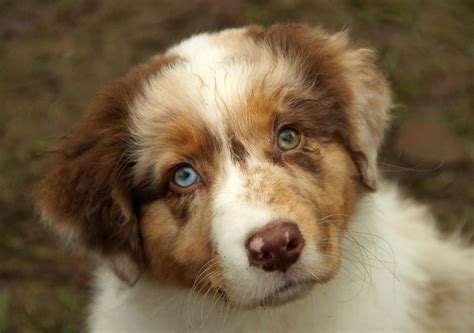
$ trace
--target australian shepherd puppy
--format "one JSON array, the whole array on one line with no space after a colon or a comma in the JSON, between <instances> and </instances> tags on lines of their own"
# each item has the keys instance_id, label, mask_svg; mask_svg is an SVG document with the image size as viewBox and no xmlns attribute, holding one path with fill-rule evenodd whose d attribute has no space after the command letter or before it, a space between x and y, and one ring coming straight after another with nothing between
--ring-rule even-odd
<instances>
[{"instance_id":1,"label":"australian shepherd puppy","mask_svg":"<svg viewBox=\"0 0 474 333\"><path fill-rule=\"evenodd\" d=\"M37 186L37 204L46 224L54 228L74 249L79 249L100 261L87 323L90 332L173 332L190 331L223 332L343 332L351 331L474 332L474 249L439 235L429 211L399 195L397 187L378 178L377 154L390 118L391 97L388 85L376 65L372 50L351 46L345 33L329 34L323 30L302 25L275 25L268 27L252 26L196 35L141 64L100 92L83 119L54 148L48 171Z\"/></svg>"}]
</instances>

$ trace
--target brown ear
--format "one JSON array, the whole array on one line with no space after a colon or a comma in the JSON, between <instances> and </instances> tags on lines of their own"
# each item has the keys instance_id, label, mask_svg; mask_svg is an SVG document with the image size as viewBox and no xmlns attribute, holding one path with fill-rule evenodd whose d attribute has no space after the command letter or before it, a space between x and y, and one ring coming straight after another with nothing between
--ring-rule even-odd
<instances>
[{"instance_id":1,"label":"brown ear","mask_svg":"<svg viewBox=\"0 0 474 333\"><path fill-rule=\"evenodd\" d=\"M101 259L105 259L124 280L131 283L137 278L136 273L140 264L141 250L138 232L137 219L133 211L132 200L127 173L130 165L127 155L130 142L129 133L127 128L128 114L126 95L128 87L122 82L115 82L99 94L91 109L80 123L67 135L60 140L52 152L49 162L50 169L36 186L37 205L45 222L59 232L71 247L79 247Z\"/></svg>"},{"instance_id":2,"label":"brown ear","mask_svg":"<svg viewBox=\"0 0 474 333\"><path fill-rule=\"evenodd\" d=\"M271 47L275 48L277 53L288 57L292 63L298 63L307 84L311 85L318 97L325 101L326 112L317 119L327 119L327 131L340 137L351 153L354 162L358 168L363 182L368 188L375 189L377 184L377 153L388 125L391 102L390 90L383 76L375 65L374 54L370 49L357 49L350 47L346 33L329 34L323 30L304 25L284 24L271 26L267 29L254 26L249 29L249 33L257 39L269 43Z\"/></svg>"},{"instance_id":3,"label":"brown ear","mask_svg":"<svg viewBox=\"0 0 474 333\"><path fill-rule=\"evenodd\" d=\"M131 169L133 162L130 158L130 153L133 149L131 135L128 126L130 122L130 105L149 75L155 74L163 65L168 64L170 60L160 58L136 67L123 79L112 83L99 94L89 111L73 130L59 141L51 153L49 161L49 170L35 187L37 206L45 223L57 231L68 244L74 248L82 249L110 265L120 278L131 284L135 282L144 264L138 222L132 198L131 179Z\"/></svg>"},{"instance_id":4,"label":"brown ear","mask_svg":"<svg viewBox=\"0 0 474 333\"><path fill-rule=\"evenodd\" d=\"M346 110L350 128L348 135L349 146L353 154L353 159L360 172L362 179L366 186L376 190L378 178L377 158L379 149L381 145L391 117L390 112L392 101L390 89L383 75L377 67L374 52L367 48L352 49L348 47L347 37L346 33L332 35L331 39L345 50L341 55L340 61L346 81L351 92L351 99Z\"/></svg>"}]
</instances>

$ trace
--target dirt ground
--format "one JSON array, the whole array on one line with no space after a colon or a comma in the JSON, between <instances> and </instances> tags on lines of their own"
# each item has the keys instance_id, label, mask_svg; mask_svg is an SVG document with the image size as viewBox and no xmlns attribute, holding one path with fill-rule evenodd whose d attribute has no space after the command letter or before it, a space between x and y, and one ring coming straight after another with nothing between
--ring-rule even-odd
<instances>
[{"instance_id":1,"label":"dirt ground","mask_svg":"<svg viewBox=\"0 0 474 333\"><path fill-rule=\"evenodd\" d=\"M334 31L349 28L352 37L362 45L371 45L378 50L380 62L392 85L396 98L395 121L383 151L380 166L386 176L401 182L408 193L431 206L439 219L441 228L449 230L462 226L465 232L474 230L474 64L474 1L445 1L402 0L398 1L343 0L337 1L281 0L277 1L209 0L192 1L176 0L161 1L89 0L0 0L0 332L76 332L83 327L83 317L89 293L88 285L92 266L82 259L60 251L56 241L38 224L29 195L29 187L42 171L41 160L48 147L76 121L99 88L108 81L120 76L133 64L143 61L184 37L197 32L252 23L266 24L282 21L301 21L324 26Z\"/></svg>"}]
</instances>

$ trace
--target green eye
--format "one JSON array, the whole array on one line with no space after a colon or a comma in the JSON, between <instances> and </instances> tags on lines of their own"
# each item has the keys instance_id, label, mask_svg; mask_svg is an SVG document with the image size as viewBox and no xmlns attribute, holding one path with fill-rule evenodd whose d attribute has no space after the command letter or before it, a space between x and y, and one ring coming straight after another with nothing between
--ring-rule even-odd
<instances>
[{"instance_id":1,"label":"green eye","mask_svg":"<svg viewBox=\"0 0 474 333\"><path fill-rule=\"evenodd\" d=\"M300 135L295 130L291 129L282 129L278 134L278 148L282 150L282 151L286 151L294 149L299 145L300 139Z\"/></svg>"}]
</instances>

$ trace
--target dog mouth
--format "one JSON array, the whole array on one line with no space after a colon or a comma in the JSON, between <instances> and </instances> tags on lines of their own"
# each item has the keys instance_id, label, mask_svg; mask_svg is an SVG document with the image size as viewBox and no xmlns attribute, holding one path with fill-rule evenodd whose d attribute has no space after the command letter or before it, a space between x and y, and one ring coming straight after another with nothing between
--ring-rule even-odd
<instances>
[{"instance_id":1,"label":"dog mouth","mask_svg":"<svg viewBox=\"0 0 474 333\"><path fill-rule=\"evenodd\" d=\"M310 291L316 282L315 280L311 279L304 280L291 280L287 282L281 286L272 291L261 300L258 305L261 306L275 306L282 305L297 299L301 297Z\"/></svg>"},{"instance_id":2,"label":"dog mouth","mask_svg":"<svg viewBox=\"0 0 474 333\"><path fill-rule=\"evenodd\" d=\"M217 288L217 293L224 304L231 307L235 306L241 309L252 309L257 307L280 306L295 300L303 296L309 292L316 283L316 280L312 279L307 279L305 280L291 280L278 287L271 291L261 298L245 304L245 302L240 302L234 303L233 299L230 296L225 288Z\"/></svg>"}]
</instances>

